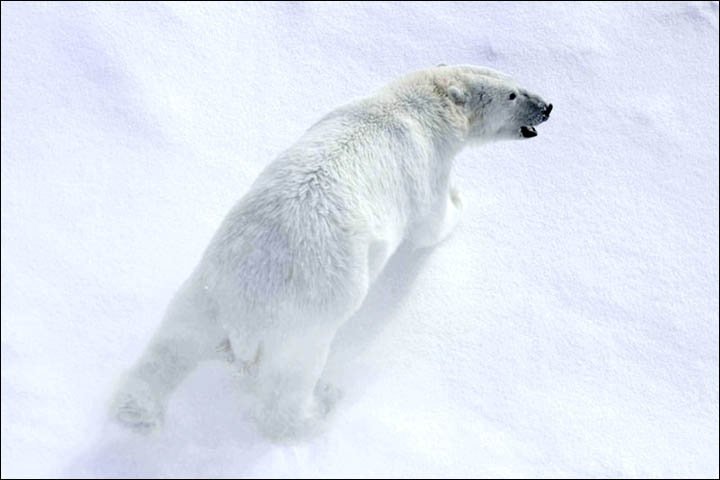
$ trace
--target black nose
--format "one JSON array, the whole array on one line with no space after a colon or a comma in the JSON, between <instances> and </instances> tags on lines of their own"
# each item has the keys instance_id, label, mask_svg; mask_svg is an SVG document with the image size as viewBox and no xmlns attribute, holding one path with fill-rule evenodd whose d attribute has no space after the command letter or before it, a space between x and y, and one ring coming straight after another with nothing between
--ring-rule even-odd
<instances>
[{"instance_id":1,"label":"black nose","mask_svg":"<svg viewBox=\"0 0 720 480\"><path fill-rule=\"evenodd\" d=\"M552 104L548 104L543 113L545 116L549 116L551 111L552 111L553 106Z\"/></svg>"}]
</instances>

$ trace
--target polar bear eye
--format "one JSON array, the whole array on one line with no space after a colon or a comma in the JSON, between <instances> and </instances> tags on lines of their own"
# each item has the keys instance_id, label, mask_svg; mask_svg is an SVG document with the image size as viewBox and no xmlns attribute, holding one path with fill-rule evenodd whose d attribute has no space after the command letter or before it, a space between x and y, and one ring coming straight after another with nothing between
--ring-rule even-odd
<instances>
[{"instance_id":1,"label":"polar bear eye","mask_svg":"<svg viewBox=\"0 0 720 480\"><path fill-rule=\"evenodd\" d=\"M511 93L509 96L510 101L511 100L514 100L516 98L516 94L515 93Z\"/></svg>"}]
</instances>

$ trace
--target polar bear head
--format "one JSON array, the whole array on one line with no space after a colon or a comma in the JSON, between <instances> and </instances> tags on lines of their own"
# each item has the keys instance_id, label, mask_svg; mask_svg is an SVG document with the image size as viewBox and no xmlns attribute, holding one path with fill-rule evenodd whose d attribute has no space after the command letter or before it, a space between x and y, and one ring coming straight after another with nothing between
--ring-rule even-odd
<instances>
[{"instance_id":1,"label":"polar bear head","mask_svg":"<svg viewBox=\"0 0 720 480\"><path fill-rule=\"evenodd\" d=\"M520 87L509 76L488 68L472 66L440 66L432 70L437 91L446 96L454 107L467 120L467 139L471 141L489 141L507 139L525 139L537 136L536 126L548 119L553 106L540 97Z\"/></svg>"}]
</instances>

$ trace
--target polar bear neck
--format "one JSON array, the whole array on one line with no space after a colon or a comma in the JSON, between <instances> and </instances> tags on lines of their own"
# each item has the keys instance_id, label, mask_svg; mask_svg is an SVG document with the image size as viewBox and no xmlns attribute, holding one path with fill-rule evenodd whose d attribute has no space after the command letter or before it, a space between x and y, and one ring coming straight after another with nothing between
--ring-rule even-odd
<instances>
[{"instance_id":1,"label":"polar bear neck","mask_svg":"<svg viewBox=\"0 0 720 480\"><path fill-rule=\"evenodd\" d=\"M388 109L405 118L410 117L424 130L427 137L431 139L436 148L441 149L436 153L443 158L455 155L465 144L467 140L469 127L468 120L461 109L457 108L440 90L437 85L431 82L421 84L390 86L386 95L380 95L381 100L387 98Z\"/></svg>"}]
</instances>

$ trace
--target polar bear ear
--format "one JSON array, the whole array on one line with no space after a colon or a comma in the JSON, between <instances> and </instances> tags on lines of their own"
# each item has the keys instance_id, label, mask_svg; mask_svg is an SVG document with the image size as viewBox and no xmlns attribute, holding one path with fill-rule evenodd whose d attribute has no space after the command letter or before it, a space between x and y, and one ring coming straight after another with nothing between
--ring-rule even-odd
<instances>
[{"instance_id":1,"label":"polar bear ear","mask_svg":"<svg viewBox=\"0 0 720 480\"><path fill-rule=\"evenodd\" d=\"M457 105L462 105L466 103L467 99L467 93L455 85L448 86L447 93L448 97Z\"/></svg>"}]
</instances>

